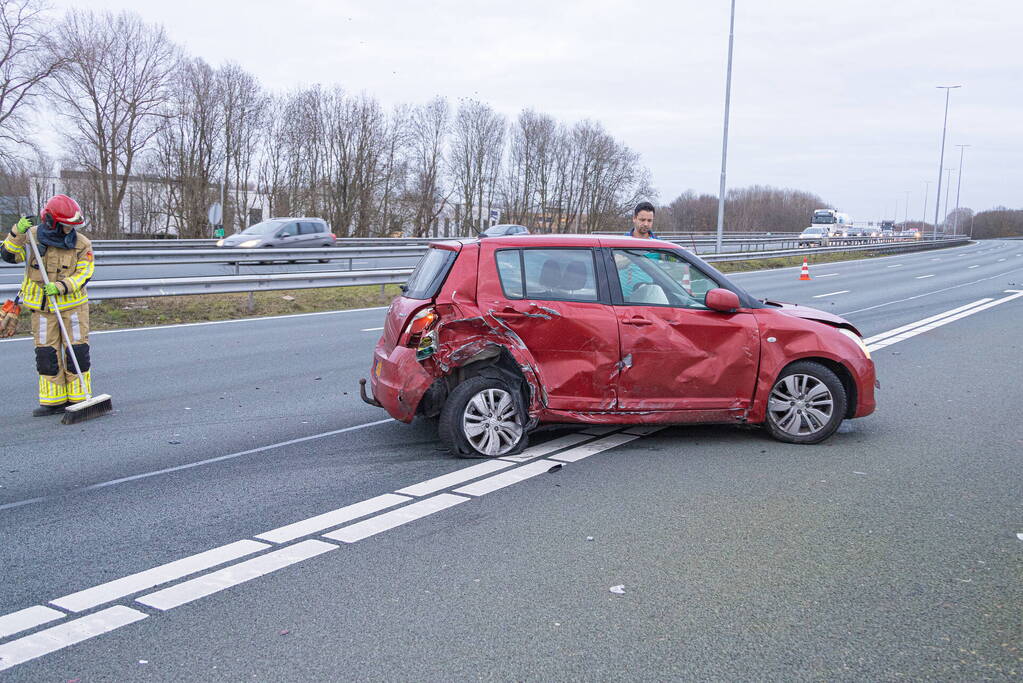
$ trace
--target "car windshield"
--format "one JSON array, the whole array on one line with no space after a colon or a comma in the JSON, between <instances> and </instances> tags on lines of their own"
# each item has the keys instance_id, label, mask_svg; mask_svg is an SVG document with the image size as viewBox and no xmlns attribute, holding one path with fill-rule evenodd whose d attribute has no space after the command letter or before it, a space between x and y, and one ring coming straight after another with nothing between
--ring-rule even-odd
<instances>
[{"instance_id":1,"label":"car windshield","mask_svg":"<svg viewBox=\"0 0 1023 683\"><path fill-rule=\"evenodd\" d=\"M264 235L272 233L282 225L283 221L266 221L252 225L240 233L246 235Z\"/></svg>"},{"instance_id":2,"label":"car windshield","mask_svg":"<svg viewBox=\"0 0 1023 683\"><path fill-rule=\"evenodd\" d=\"M808 229L804 230L804 234L819 234L824 230L821 228L806 228Z\"/></svg>"},{"instance_id":3,"label":"car windshield","mask_svg":"<svg viewBox=\"0 0 1023 683\"><path fill-rule=\"evenodd\" d=\"M816 224L834 224L836 221L835 217L830 215L815 215L812 222Z\"/></svg>"}]
</instances>

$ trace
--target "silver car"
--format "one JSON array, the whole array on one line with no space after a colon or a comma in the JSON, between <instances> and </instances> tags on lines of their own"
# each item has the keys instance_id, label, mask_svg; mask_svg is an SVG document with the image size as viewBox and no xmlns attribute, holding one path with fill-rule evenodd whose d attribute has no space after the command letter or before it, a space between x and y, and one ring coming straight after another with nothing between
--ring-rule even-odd
<instances>
[{"instance_id":1,"label":"silver car","mask_svg":"<svg viewBox=\"0 0 1023 683\"><path fill-rule=\"evenodd\" d=\"M335 246L336 238L330 231L326 222L320 218L298 217L289 217L285 218L272 218L253 225L240 232L217 241L217 247L240 248L326 248Z\"/></svg>"}]
</instances>

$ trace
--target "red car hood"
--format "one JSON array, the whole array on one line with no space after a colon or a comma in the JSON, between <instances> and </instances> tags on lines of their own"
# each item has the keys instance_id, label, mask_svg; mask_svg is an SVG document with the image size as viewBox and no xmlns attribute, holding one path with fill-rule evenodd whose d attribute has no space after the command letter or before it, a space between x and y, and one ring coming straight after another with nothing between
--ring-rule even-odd
<instances>
[{"instance_id":1,"label":"red car hood","mask_svg":"<svg viewBox=\"0 0 1023 683\"><path fill-rule=\"evenodd\" d=\"M854 332L861 337L862 335L856 327L842 317L813 308L790 303L765 300L765 303L786 314L805 319L813 320L837 327L844 327Z\"/></svg>"}]
</instances>

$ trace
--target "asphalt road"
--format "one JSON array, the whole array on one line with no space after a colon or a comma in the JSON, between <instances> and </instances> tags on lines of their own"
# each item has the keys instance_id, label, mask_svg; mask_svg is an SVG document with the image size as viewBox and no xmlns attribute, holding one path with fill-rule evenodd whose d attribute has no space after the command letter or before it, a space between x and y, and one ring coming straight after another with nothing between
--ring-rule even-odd
<instances>
[{"instance_id":1,"label":"asphalt road","mask_svg":"<svg viewBox=\"0 0 1023 683\"><path fill-rule=\"evenodd\" d=\"M56 618L0 637L0 658L56 648L0 674L15 681L66 680L581 679L1012 680L1023 674L1023 480L1020 369L1023 298L1005 290L1023 290L1023 242L992 241L961 248L815 267L807 283L792 269L734 276L751 293L845 314L869 338L973 303L962 315L875 351L881 385L878 411L816 447L775 443L759 430L718 427L669 428L649 435L579 435L577 428L549 428L535 435L534 446L563 439L590 439L522 466L537 476L488 493L450 483L431 492L407 487L478 464L440 452L430 424L399 425L356 397L382 322L383 309L96 334L93 339L95 389L114 395L115 414L73 426L28 416L36 398L30 342L3 341L5 418L0 440L0 633L50 609ZM340 522L267 535L272 530L403 490L400 510L441 502L454 506L355 542L322 537ZM250 554L131 590L111 589L77 612L68 595L226 546ZM223 590L217 588L301 556L309 558ZM586 448L605 451L572 463ZM368 516L369 524L385 524L384 512ZM82 633L125 625L89 639Z\"/></svg>"}]
</instances>

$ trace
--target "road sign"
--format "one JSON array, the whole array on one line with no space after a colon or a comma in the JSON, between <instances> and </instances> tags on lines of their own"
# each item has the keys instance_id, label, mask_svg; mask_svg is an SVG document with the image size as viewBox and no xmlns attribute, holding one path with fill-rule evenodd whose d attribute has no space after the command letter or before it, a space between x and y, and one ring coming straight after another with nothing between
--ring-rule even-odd
<instances>
[{"instance_id":1,"label":"road sign","mask_svg":"<svg viewBox=\"0 0 1023 683\"><path fill-rule=\"evenodd\" d=\"M222 223L223 213L221 203L213 203L208 210L208 218L211 225L221 225Z\"/></svg>"}]
</instances>

